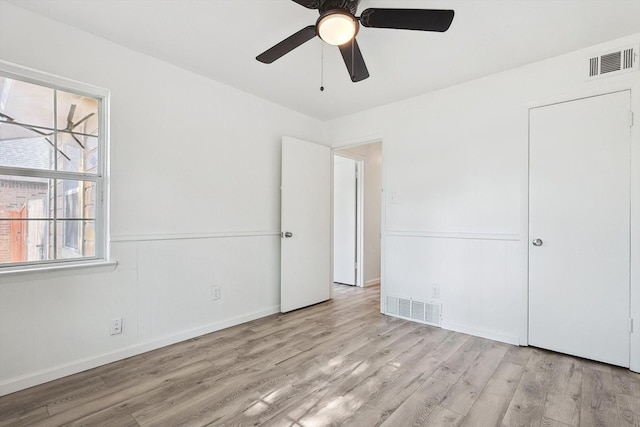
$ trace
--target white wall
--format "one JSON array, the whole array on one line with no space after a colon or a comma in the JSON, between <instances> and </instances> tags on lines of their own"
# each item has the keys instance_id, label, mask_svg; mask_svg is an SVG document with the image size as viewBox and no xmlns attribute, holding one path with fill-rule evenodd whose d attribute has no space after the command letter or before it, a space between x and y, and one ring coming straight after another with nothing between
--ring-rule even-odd
<instances>
[{"instance_id":1,"label":"white wall","mask_svg":"<svg viewBox=\"0 0 640 427\"><path fill-rule=\"evenodd\" d=\"M381 242L380 235L381 231L382 187L382 142L376 142L350 147L335 151L362 160L364 164L364 194L363 245L364 273L363 278L365 286L373 285L380 282L381 248Z\"/></svg>"},{"instance_id":2,"label":"white wall","mask_svg":"<svg viewBox=\"0 0 640 427\"><path fill-rule=\"evenodd\" d=\"M59 273L0 277L0 396L8 392L240 322L279 311L280 138L286 134L322 143L322 123L232 88L0 1L0 59L13 63L110 89L111 93L111 215L112 258L120 263L115 270L105 268ZM109 336L109 320L118 316L123 316L123 335ZM209 299L210 285L221 285L222 299L216 302Z\"/></svg>"},{"instance_id":3,"label":"white wall","mask_svg":"<svg viewBox=\"0 0 640 427\"><path fill-rule=\"evenodd\" d=\"M383 268L383 294L427 301L431 299L431 286L441 285L443 327L513 343L527 344L528 158L528 109L534 106L632 87L637 124L632 129L634 172L633 183L640 183L640 135L637 123L640 112L640 72L586 81L586 63L591 54L602 53L631 44L639 45L640 38L638 34L633 36L400 102L327 122L326 128L333 146L338 147L376 139L383 140L385 208ZM640 313L640 233L640 198L636 190L632 205L634 214L633 237L632 304L636 319ZM640 369L640 351L636 339L632 339L632 368Z\"/></svg>"}]
</instances>

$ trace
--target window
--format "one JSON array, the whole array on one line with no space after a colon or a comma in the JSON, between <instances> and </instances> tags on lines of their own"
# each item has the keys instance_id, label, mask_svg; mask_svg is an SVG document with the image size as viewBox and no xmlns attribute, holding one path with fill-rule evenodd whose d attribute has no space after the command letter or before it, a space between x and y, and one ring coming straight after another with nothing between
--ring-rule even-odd
<instances>
[{"instance_id":1,"label":"window","mask_svg":"<svg viewBox=\"0 0 640 427\"><path fill-rule=\"evenodd\" d=\"M108 91L20 67L0 61L0 270L21 268L66 262L104 260L107 255L106 192L107 120Z\"/></svg>"}]
</instances>

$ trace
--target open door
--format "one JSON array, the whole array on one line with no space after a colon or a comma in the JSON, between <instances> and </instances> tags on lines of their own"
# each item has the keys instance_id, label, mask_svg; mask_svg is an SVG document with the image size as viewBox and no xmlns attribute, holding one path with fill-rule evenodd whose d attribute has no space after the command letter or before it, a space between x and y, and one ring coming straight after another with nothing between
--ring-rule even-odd
<instances>
[{"instance_id":1,"label":"open door","mask_svg":"<svg viewBox=\"0 0 640 427\"><path fill-rule=\"evenodd\" d=\"M328 147L284 136L282 143L281 223L281 312L287 312L321 302L330 299L332 282L331 275L331 152Z\"/></svg>"},{"instance_id":2,"label":"open door","mask_svg":"<svg viewBox=\"0 0 640 427\"><path fill-rule=\"evenodd\" d=\"M357 161L353 159L335 155L334 160L333 189L334 187L333 206L333 253L334 261L333 278L334 282L353 286L357 284L357 242L358 238L357 221Z\"/></svg>"}]
</instances>

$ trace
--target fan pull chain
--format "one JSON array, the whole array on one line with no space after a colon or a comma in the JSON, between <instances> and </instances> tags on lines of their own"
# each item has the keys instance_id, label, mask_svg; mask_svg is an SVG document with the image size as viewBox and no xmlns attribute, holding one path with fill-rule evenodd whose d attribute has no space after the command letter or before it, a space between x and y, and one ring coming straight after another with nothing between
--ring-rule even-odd
<instances>
[{"instance_id":1,"label":"fan pull chain","mask_svg":"<svg viewBox=\"0 0 640 427\"><path fill-rule=\"evenodd\" d=\"M320 90L321 92L324 91L325 87L324 89L324 43L321 39L320 43L321 45L321 83Z\"/></svg>"},{"instance_id":2,"label":"fan pull chain","mask_svg":"<svg viewBox=\"0 0 640 427\"><path fill-rule=\"evenodd\" d=\"M355 37L353 37L351 41L351 66L352 64L351 71L351 78L353 82L355 79Z\"/></svg>"}]
</instances>

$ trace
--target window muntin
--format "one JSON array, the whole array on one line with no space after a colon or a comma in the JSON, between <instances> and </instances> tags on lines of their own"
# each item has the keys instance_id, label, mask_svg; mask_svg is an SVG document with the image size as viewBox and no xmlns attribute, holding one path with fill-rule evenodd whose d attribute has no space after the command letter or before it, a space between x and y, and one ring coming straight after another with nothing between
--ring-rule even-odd
<instances>
[{"instance_id":1,"label":"window muntin","mask_svg":"<svg viewBox=\"0 0 640 427\"><path fill-rule=\"evenodd\" d=\"M46 77L40 81L30 69L28 78L11 71L5 72L0 61L0 269L68 261L104 259L106 255L106 233L104 197L105 185L104 173L106 162L105 112L106 91L73 82L66 88L62 79Z\"/></svg>"}]
</instances>

